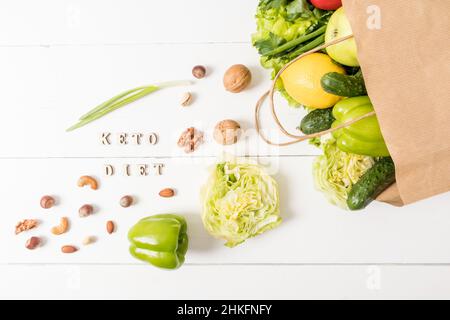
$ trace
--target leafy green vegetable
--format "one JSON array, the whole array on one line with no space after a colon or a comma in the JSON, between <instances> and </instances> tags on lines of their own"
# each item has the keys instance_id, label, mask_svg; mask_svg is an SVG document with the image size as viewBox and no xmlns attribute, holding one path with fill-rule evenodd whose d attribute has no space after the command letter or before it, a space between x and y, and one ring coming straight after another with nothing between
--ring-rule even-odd
<instances>
[{"instance_id":1,"label":"leafy green vegetable","mask_svg":"<svg viewBox=\"0 0 450 320\"><path fill-rule=\"evenodd\" d=\"M279 209L279 196L277 183L261 166L246 162L240 163L236 160L220 163L215 166L208 181L202 193L204 197L202 218L205 228L211 235L226 240L225 246L234 247L249 238L258 235L279 225L281 221Z\"/></svg>"},{"instance_id":2,"label":"leafy green vegetable","mask_svg":"<svg viewBox=\"0 0 450 320\"><path fill-rule=\"evenodd\" d=\"M323 32L330 16L332 12L320 10L314 7L306 0L260 0L256 14L257 32L252 35L252 43L261 55L261 65L265 68L272 69L272 78L274 78L277 72L287 63L299 55L323 43ZM281 81L276 86L283 96L288 100L290 105L297 106L299 104L284 91Z\"/></svg>"},{"instance_id":3,"label":"leafy green vegetable","mask_svg":"<svg viewBox=\"0 0 450 320\"><path fill-rule=\"evenodd\" d=\"M368 169L372 167L375 162L374 158L365 156L347 153L342 151L337 148L335 139L327 137L322 139L320 145L323 150L324 154L316 158L313 165L313 172L316 188L323 192L330 202L344 209L348 209L347 202L348 195L353 186Z\"/></svg>"},{"instance_id":4,"label":"leafy green vegetable","mask_svg":"<svg viewBox=\"0 0 450 320\"><path fill-rule=\"evenodd\" d=\"M288 0L261 0L259 6L264 9L267 10L272 8L277 9L287 4Z\"/></svg>"},{"instance_id":5,"label":"leafy green vegetable","mask_svg":"<svg viewBox=\"0 0 450 320\"><path fill-rule=\"evenodd\" d=\"M300 0L296 1L292 1L286 6L287 18L289 21L293 21L301 17L302 18L310 18L312 13L308 4L306 0Z\"/></svg>"},{"instance_id":6,"label":"leafy green vegetable","mask_svg":"<svg viewBox=\"0 0 450 320\"><path fill-rule=\"evenodd\" d=\"M268 37L263 39L257 40L254 44L257 49L258 47L258 52L262 55L268 55L272 52L278 48L283 44L286 43L286 40L270 32Z\"/></svg>"}]
</instances>

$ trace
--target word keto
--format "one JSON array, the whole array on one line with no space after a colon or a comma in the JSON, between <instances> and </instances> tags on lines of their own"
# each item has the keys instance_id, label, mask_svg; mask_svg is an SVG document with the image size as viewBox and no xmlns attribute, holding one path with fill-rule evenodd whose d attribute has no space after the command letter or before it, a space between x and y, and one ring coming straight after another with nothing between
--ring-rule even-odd
<instances>
[{"instance_id":1,"label":"word keto","mask_svg":"<svg viewBox=\"0 0 450 320\"><path fill-rule=\"evenodd\" d=\"M220 308L211 306L189 306L185 304L184 306L179 306L177 309L177 315L197 315L202 316L207 319L211 314L229 315L270 315L272 305L251 305L247 304L239 305L221 305Z\"/></svg>"},{"instance_id":2,"label":"word keto","mask_svg":"<svg viewBox=\"0 0 450 320\"><path fill-rule=\"evenodd\" d=\"M144 144L156 145L158 142L158 135L155 133L144 134L142 133L119 133L114 135L109 132L102 132L100 140L103 145L111 145L114 141L120 145L129 145L127 144L138 145Z\"/></svg>"},{"instance_id":3,"label":"word keto","mask_svg":"<svg viewBox=\"0 0 450 320\"><path fill-rule=\"evenodd\" d=\"M152 170L154 175L162 175L162 169L165 165L161 163L155 163L151 165L147 164L140 164L136 165L124 164L121 170L120 170L123 175L128 176L136 175L139 176L148 176ZM109 164L104 164L104 174L107 176L112 176L116 174L116 166Z\"/></svg>"}]
</instances>

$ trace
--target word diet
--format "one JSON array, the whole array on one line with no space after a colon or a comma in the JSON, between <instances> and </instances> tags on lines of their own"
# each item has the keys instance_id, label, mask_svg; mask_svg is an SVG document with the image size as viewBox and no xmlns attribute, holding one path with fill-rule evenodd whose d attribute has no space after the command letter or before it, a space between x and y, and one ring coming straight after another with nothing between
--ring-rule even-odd
<instances>
[{"instance_id":1,"label":"word diet","mask_svg":"<svg viewBox=\"0 0 450 320\"><path fill-rule=\"evenodd\" d=\"M127 144L138 145L144 144L155 145L158 143L158 135L154 133L145 134L136 132L134 133L123 133L114 134L110 132L103 132L100 137L101 144L106 145L118 144L119 145L129 145ZM103 172L107 176L114 176L118 171L125 176L148 176L152 171L154 175L162 175L162 169L165 165L161 163L156 163L152 164L139 164L135 165L125 164L120 168L111 164L105 164Z\"/></svg>"}]
</instances>

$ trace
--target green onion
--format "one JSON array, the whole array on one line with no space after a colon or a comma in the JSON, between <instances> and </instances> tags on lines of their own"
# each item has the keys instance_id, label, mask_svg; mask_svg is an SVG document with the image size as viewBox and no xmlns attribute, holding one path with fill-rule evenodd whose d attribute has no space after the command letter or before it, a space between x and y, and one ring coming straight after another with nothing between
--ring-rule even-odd
<instances>
[{"instance_id":1,"label":"green onion","mask_svg":"<svg viewBox=\"0 0 450 320\"><path fill-rule=\"evenodd\" d=\"M106 101L94 108L92 110L80 117L80 121L66 130L67 132L72 131L98 119L113 111L114 111L126 105L150 94L161 89L176 86L189 85L193 83L190 81L175 81L173 82L168 82L162 83L155 85L144 86L135 88L124 92Z\"/></svg>"},{"instance_id":2,"label":"green onion","mask_svg":"<svg viewBox=\"0 0 450 320\"><path fill-rule=\"evenodd\" d=\"M300 37L290 41L263 55L266 56L273 56L281 53L295 47L300 44L309 40L315 38L320 35L324 34L326 30L326 26L323 26L313 32Z\"/></svg>"},{"instance_id":3,"label":"green onion","mask_svg":"<svg viewBox=\"0 0 450 320\"><path fill-rule=\"evenodd\" d=\"M130 94L141 90L145 88L146 87L140 87L130 90L127 91L120 94L101 104L87 113L80 117L80 120L86 119L87 118L94 113L98 112L109 104L111 104L124 97L129 95Z\"/></svg>"},{"instance_id":4,"label":"green onion","mask_svg":"<svg viewBox=\"0 0 450 320\"><path fill-rule=\"evenodd\" d=\"M311 50L324 43L325 35L323 34L318 37L304 46L296 50L289 55L289 58L292 59L310 50Z\"/></svg>"}]
</instances>

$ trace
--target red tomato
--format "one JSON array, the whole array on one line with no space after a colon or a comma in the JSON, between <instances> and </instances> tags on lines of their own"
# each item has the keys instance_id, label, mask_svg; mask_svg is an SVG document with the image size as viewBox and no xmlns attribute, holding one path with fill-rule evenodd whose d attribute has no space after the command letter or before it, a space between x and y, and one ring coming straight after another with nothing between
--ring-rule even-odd
<instances>
[{"instance_id":1,"label":"red tomato","mask_svg":"<svg viewBox=\"0 0 450 320\"><path fill-rule=\"evenodd\" d=\"M340 0L310 0L311 3L317 8L324 10L336 10L342 6L342 1Z\"/></svg>"}]
</instances>

